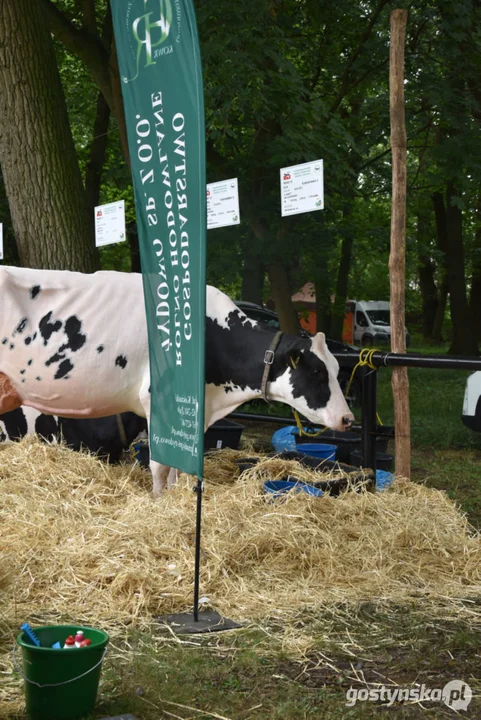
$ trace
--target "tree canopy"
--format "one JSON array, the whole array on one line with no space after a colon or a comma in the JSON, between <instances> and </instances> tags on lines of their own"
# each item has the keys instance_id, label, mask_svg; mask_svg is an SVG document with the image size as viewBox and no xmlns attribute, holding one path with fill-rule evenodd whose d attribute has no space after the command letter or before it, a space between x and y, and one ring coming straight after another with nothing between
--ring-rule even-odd
<instances>
[{"instance_id":1,"label":"tree canopy","mask_svg":"<svg viewBox=\"0 0 481 720\"><path fill-rule=\"evenodd\" d=\"M321 0L219 0L215 4L196 2L204 76L208 182L238 176L242 225L208 232L208 280L233 294L255 302L273 300L284 328L296 331L297 319L290 297L307 281L315 282L318 328L340 338L346 298L389 300L388 260L390 239L391 171L389 112L389 14L396 5L388 0L340 0L335 4ZM36 112L25 113L24 126L19 126L18 113L7 101L14 89L17 58L12 52L14 43L7 30L14 15L25 32L35 22L26 0L7 0L2 6L3 33L0 60L3 90L0 160L5 185L0 211L6 230L8 257L12 262L56 266L79 266L74 257L82 256L83 268L140 269L124 115L108 0L39 0L34 19L40 29L35 45L58 82L51 100L57 146L48 140L36 151L46 172L57 177L61 190L15 174L13 158L27 148L24 139L42 125ZM481 8L475 0L413 0L409 4L406 46L405 91L408 146L407 307L410 321L417 324L427 339L438 342L450 326L452 352L475 353L481 337L481 195L480 191L481 41L478 31ZM286 218L280 216L279 168L323 158L326 202L323 211ZM125 198L130 243L102 249L99 260L93 246L93 205ZM61 197L58 213L70 215L77 232L47 223L45 209L54 206L53 195ZM43 91L41 72L24 76L24 94L36 109ZM24 239L30 225L48 227L34 239ZM19 53L25 58L29 37L15 37ZM63 256L58 251L67 232L72 246ZM26 154L21 162L27 169L33 156Z\"/></svg>"}]
</instances>

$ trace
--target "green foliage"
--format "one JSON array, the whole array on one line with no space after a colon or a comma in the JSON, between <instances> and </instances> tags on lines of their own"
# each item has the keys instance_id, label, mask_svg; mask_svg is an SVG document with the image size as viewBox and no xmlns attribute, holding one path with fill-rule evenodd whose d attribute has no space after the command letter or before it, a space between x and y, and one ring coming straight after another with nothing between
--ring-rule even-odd
<instances>
[{"instance_id":1,"label":"green foliage","mask_svg":"<svg viewBox=\"0 0 481 720\"><path fill-rule=\"evenodd\" d=\"M240 281L239 268L241 261L241 252L242 232L239 227L230 227L226 228L218 228L208 231L207 236L207 283L213 285L234 298L240 298Z\"/></svg>"},{"instance_id":2,"label":"green foliage","mask_svg":"<svg viewBox=\"0 0 481 720\"><path fill-rule=\"evenodd\" d=\"M243 0L237 3L220 0L216 4L196 2L203 62L209 182L236 175L239 179L242 227L211 231L208 240L208 280L236 295L240 293L244 250L253 236L264 263L281 260L288 268L293 292L308 280L321 280L326 299L335 292L342 240L354 237L348 292L349 297L387 299L389 295L389 254L391 199L391 170L388 72L390 3L376 0L328 2L324 0ZM408 153L408 205L406 275L406 308L420 317L419 255L426 255L434 264L438 287L444 274L443 255L436 243L432 193L443 190L448 179L453 182L457 191L451 202L462 210L466 285L469 293L470 278L481 258L478 178L481 170L481 94L477 86L481 63L480 7L471 0L415 0L409 3L405 66L405 89ZM57 55L80 165L84 173L92 138L98 88L83 64L57 42ZM324 158L326 207L322 212L280 219L279 167L319 158ZM129 226L136 220L130 174L121 153L117 125L111 121L101 191L101 203L124 197ZM57 8L79 29L82 23L82 4L69 0L53 0ZM104 267L129 267L127 246L101 252ZM98 28L102 25L107 6L106 0L93 0Z\"/></svg>"}]
</instances>

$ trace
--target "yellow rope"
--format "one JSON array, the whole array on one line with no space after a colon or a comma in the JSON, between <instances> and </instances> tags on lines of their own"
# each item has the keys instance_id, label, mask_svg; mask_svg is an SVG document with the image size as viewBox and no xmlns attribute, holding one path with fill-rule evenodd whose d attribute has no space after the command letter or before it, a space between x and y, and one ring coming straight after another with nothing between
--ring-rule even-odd
<instances>
[{"instance_id":1,"label":"yellow rope","mask_svg":"<svg viewBox=\"0 0 481 720\"><path fill-rule=\"evenodd\" d=\"M377 370L376 366L373 363L373 354L379 350L375 348L366 348L361 350L359 354L359 360L353 369L351 376L344 395L347 397L356 371L359 367L368 367L373 370ZM379 425L384 425L378 413L376 411L376 418Z\"/></svg>"},{"instance_id":2,"label":"yellow rope","mask_svg":"<svg viewBox=\"0 0 481 720\"><path fill-rule=\"evenodd\" d=\"M353 381L356 371L360 367L368 367L373 370L377 370L376 366L373 363L373 354L378 351L376 348L365 348L360 351L359 356L359 360L352 371L351 376L344 394L345 397L347 397ZM300 436L305 436L316 437L325 432L327 428L314 432L304 431L298 412L295 409L293 413ZM376 413L376 418L379 425L384 425L378 413ZM295 367L291 360L293 367Z\"/></svg>"},{"instance_id":3,"label":"yellow rope","mask_svg":"<svg viewBox=\"0 0 481 720\"><path fill-rule=\"evenodd\" d=\"M303 429L301 421L298 412L294 409L293 413L295 418L296 424L299 431L299 436L317 437L326 431L329 428L324 428L318 431L312 432L306 431Z\"/></svg>"}]
</instances>

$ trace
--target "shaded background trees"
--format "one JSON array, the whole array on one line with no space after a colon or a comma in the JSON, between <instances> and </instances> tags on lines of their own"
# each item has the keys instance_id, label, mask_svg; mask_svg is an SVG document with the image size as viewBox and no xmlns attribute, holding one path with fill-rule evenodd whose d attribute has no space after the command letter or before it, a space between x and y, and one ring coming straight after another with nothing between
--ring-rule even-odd
<instances>
[{"instance_id":1,"label":"shaded background trees","mask_svg":"<svg viewBox=\"0 0 481 720\"><path fill-rule=\"evenodd\" d=\"M389 15L394 4L386 0L328 2L324 0L220 0L216 3L196 3L203 61L207 138L208 181L239 177L242 226L208 232L208 280L251 302L273 299L284 327L296 332L298 322L290 296L308 280L315 283L318 326L333 337L341 337L345 298L389 299L388 268L391 182L388 86ZM450 326L451 352L475 353L481 337L481 196L480 192L481 148L481 41L477 33L481 11L475 0L414 0L409 5L406 51L406 99L408 146L407 307L411 324L416 323L427 340L440 342ZM36 11L55 37L56 61L64 89L70 125L57 109L57 124L74 137L78 170L76 198L85 197L88 209L72 241L82 257L91 257L94 203L126 199L129 244L100 249L102 267L139 270L138 246L118 69L108 0L40 0ZM320 158L324 159L326 204L322 212L280 218L279 167ZM8 136L21 145L13 114L3 111L0 153L19 252L24 245L14 206L23 179L10 180ZM41 233L37 242L54 256L65 232ZM6 93L12 68L5 56L0 64ZM6 0L2 13L14 6L21 18L27 3ZM29 201L23 209L23 227L34 217ZM63 188L63 208L74 202L73 191ZM26 264L36 263L23 249L19 259ZM46 224L45 212L33 224ZM37 77L25 80L35 89ZM45 186L43 194L56 194ZM17 36L20 46L28 40Z\"/></svg>"}]
</instances>

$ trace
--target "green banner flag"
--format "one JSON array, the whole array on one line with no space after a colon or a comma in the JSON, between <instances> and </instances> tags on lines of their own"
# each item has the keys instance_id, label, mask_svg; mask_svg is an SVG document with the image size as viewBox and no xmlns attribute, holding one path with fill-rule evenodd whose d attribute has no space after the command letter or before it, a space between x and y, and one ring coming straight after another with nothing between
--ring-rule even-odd
<instances>
[{"instance_id":1,"label":"green banner flag","mask_svg":"<svg viewBox=\"0 0 481 720\"><path fill-rule=\"evenodd\" d=\"M123 94L134 188L149 342L151 385L150 451L153 460L201 477L203 473L204 397L206 199L204 110L201 63L194 9L191 0L111 0L115 36Z\"/></svg>"}]
</instances>

